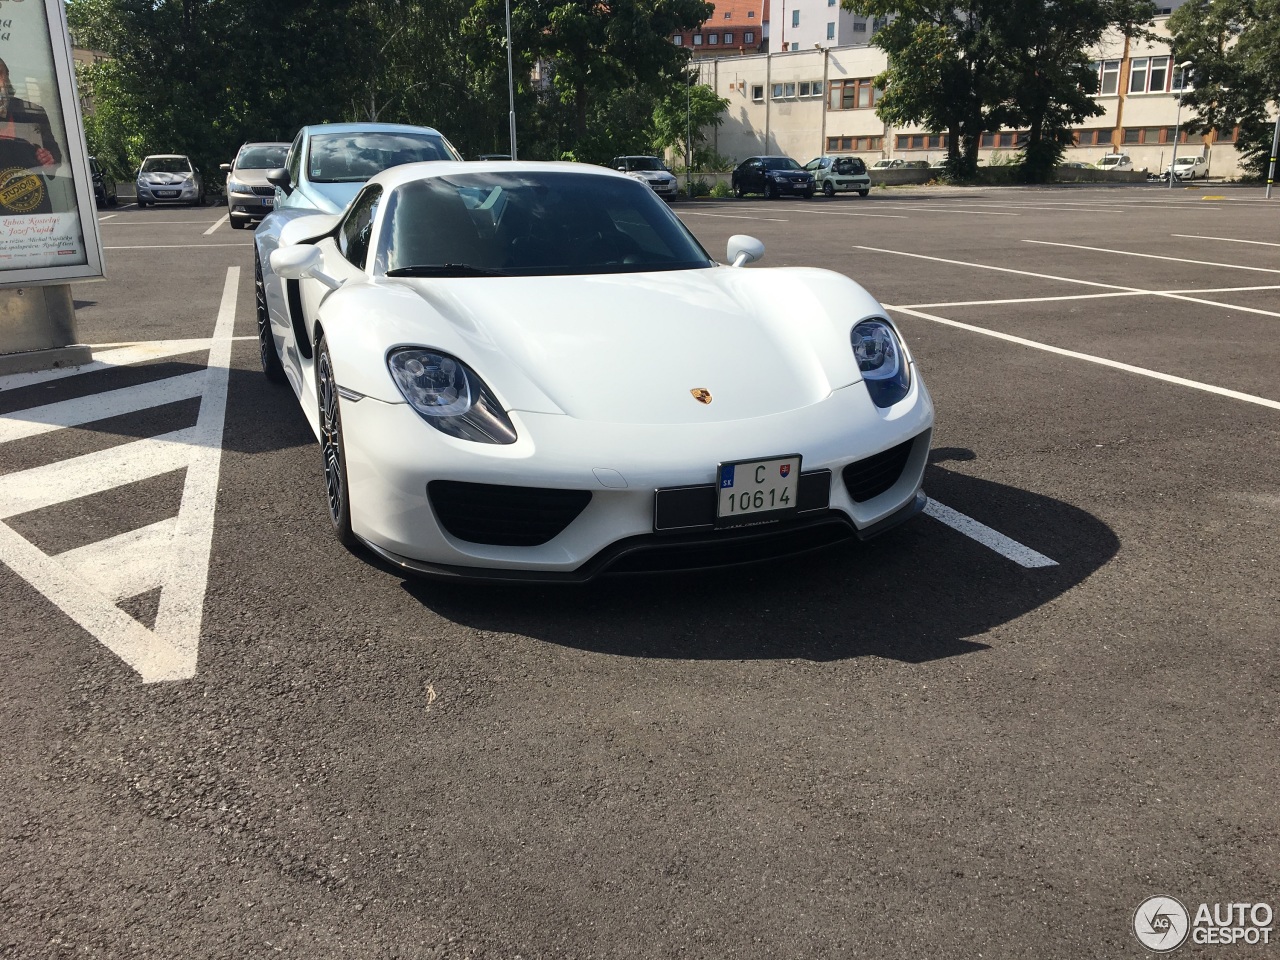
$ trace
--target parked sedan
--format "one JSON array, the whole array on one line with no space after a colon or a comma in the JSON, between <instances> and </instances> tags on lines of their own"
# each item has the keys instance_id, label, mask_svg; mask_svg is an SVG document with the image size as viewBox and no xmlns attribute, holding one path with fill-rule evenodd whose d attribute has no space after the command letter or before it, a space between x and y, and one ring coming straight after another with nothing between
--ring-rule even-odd
<instances>
[{"instance_id":1,"label":"parked sedan","mask_svg":"<svg viewBox=\"0 0 1280 960\"><path fill-rule=\"evenodd\" d=\"M137 204L141 209L153 204L174 203L195 206L204 205L206 196L204 184L199 170L186 155L167 154L147 156L142 162L136 180Z\"/></svg>"},{"instance_id":2,"label":"parked sedan","mask_svg":"<svg viewBox=\"0 0 1280 960\"><path fill-rule=\"evenodd\" d=\"M329 518L342 544L363 544L401 569L457 577L576 581L607 571L716 567L784 556L843 539L869 537L917 515L927 502L920 488L930 442L934 408L906 345L879 302L844 274L810 268L741 269L765 253L761 241L735 235L718 265L653 190L623 174L577 163L434 163L395 167L370 179L344 213L294 218L274 243L257 231L263 370L275 380L288 380L320 445Z\"/></svg>"},{"instance_id":3,"label":"parked sedan","mask_svg":"<svg viewBox=\"0 0 1280 960\"><path fill-rule=\"evenodd\" d=\"M813 174L816 184L826 196L833 196L837 191L856 192L864 198L870 193L870 177L864 162L858 157L833 157L825 156L814 159L805 165L805 169Z\"/></svg>"},{"instance_id":4,"label":"parked sedan","mask_svg":"<svg viewBox=\"0 0 1280 960\"><path fill-rule=\"evenodd\" d=\"M461 156L443 135L433 128L381 123L346 123L305 126L300 130L289 148L284 167L268 171L265 179L275 187L275 209L338 213L346 207L369 178L395 165L435 160L462 160Z\"/></svg>"},{"instance_id":5,"label":"parked sedan","mask_svg":"<svg viewBox=\"0 0 1280 960\"><path fill-rule=\"evenodd\" d=\"M1164 170L1161 176L1161 180L1167 180L1171 171L1176 180L1188 179L1192 180L1206 178L1208 174L1208 164L1203 156L1180 156Z\"/></svg>"},{"instance_id":6,"label":"parked sedan","mask_svg":"<svg viewBox=\"0 0 1280 960\"><path fill-rule=\"evenodd\" d=\"M732 190L739 199L749 193L761 193L769 200L784 194L799 195L808 198L812 197L816 189L813 175L800 166L795 160L784 156L762 156L745 159L732 173Z\"/></svg>"},{"instance_id":7,"label":"parked sedan","mask_svg":"<svg viewBox=\"0 0 1280 960\"><path fill-rule=\"evenodd\" d=\"M116 181L95 158L91 156L89 162L95 197L96 205L100 207L105 206L116 206L118 201Z\"/></svg>"},{"instance_id":8,"label":"parked sedan","mask_svg":"<svg viewBox=\"0 0 1280 960\"><path fill-rule=\"evenodd\" d=\"M251 223L263 219L274 207L275 187L266 181L267 173L283 166L290 144L281 142L254 142L243 144L232 163L222 165L221 169L227 173L226 189L229 223L233 229L243 229Z\"/></svg>"},{"instance_id":9,"label":"parked sedan","mask_svg":"<svg viewBox=\"0 0 1280 960\"><path fill-rule=\"evenodd\" d=\"M674 198L679 190L677 180L658 156L617 156L611 160L609 166L614 169L629 174L650 186L656 194L668 199Z\"/></svg>"}]
</instances>

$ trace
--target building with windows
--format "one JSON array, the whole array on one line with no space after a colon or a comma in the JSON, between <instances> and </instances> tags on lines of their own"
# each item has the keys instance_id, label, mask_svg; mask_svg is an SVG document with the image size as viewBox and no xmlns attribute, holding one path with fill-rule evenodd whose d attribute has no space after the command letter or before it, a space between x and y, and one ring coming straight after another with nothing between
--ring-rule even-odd
<instances>
[{"instance_id":1,"label":"building with windows","mask_svg":"<svg viewBox=\"0 0 1280 960\"><path fill-rule=\"evenodd\" d=\"M687 48L694 59L711 58L763 53L768 50L768 21L770 0L716 0L712 14L704 24L696 30L674 34L671 39L674 45Z\"/></svg>"},{"instance_id":2,"label":"building with windows","mask_svg":"<svg viewBox=\"0 0 1280 960\"><path fill-rule=\"evenodd\" d=\"M780 19L775 28L777 41L776 49L780 51L798 51L816 48L839 47L868 43L874 32L887 23L887 18L871 18L842 9L839 0L773 0Z\"/></svg>"},{"instance_id":3,"label":"building with windows","mask_svg":"<svg viewBox=\"0 0 1280 960\"><path fill-rule=\"evenodd\" d=\"M873 79L888 67L884 52L865 44L824 47L820 44L800 49L731 57L705 58L698 63L701 80L730 102L723 125L706 132L717 155L738 159L761 154L787 154L803 163L822 154L858 154L869 160L890 157L940 164L948 149L946 132L887 125L874 111L881 94ZM1192 114L1179 109L1179 95L1184 86L1194 82L1194 67L1186 75L1171 61L1166 15L1156 19L1153 40L1128 39L1119 34L1107 38L1095 52L1100 85L1096 100L1104 112L1080 125L1065 159L1097 163L1106 153L1123 152L1131 157L1134 169L1160 173L1176 156L1202 156L1208 161L1211 175L1234 176L1240 173L1235 130L1190 134L1184 129ZM983 135L980 156L985 161L1015 154L1027 136L1026 131L1004 130ZM807 7L799 9L802 26Z\"/></svg>"}]
</instances>

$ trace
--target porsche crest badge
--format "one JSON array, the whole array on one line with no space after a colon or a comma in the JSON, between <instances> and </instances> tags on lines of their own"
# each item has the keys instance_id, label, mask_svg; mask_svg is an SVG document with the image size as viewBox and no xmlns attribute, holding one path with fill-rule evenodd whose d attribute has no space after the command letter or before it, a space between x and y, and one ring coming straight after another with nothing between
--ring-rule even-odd
<instances>
[{"instance_id":1,"label":"porsche crest badge","mask_svg":"<svg viewBox=\"0 0 1280 960\"><path fill-rule=\"evenodd\" d=\"M690 392L694 399L703 404L711 404L713 397L709 390L702 388L692 388Z\"/></svg>"}]
</instances>

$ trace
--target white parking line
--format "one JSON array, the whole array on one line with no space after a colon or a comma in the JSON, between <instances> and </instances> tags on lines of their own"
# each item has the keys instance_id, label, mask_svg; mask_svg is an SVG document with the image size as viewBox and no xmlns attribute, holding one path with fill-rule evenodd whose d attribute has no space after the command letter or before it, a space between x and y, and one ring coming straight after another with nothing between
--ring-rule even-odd
<instances>
[{"instance_id":1,"label":"white parking line","mask_svg":"<svg viewBox=\"0 0 1280 960\"><path fill-rule=\"evenodd\" d=\"M809 215L831 216L868 217L877 218L910 219L903 215L881 214L865 213L849 211L833 211L813 209L793 208L787 208L787 212L797 212Z\"/></svg>"},{"instance_id":2,"label":"white parking line","mask_svg":"<svg viewBox=\"0 0 1280 960\"><path fill-rule=\"evenodd\" d=\"M100 223L104 222L118 216L118 214L110 214L108 215L99 217L98 219Z\"/></svg>"},{"instance_id":3,"label":"white parking line","mask_svg":"<svg viewBox=\"0 0 1280 960\"><path fill-rule=\"evenodd\" d=\"M923 511L928 515L1023 567L1030 569L1058 566L1056 561L931 498Z\"/></svg>"},{"instance_id":4,"label":"white parking line","mask_svg":"<svg viewBox=\"0 0 1280 960\"><path fill-rule=\"evenodd\" d=\"M1280 411L1280 401L1273 400L1140 367L1105 358L1064 349L1040 342L918 311L908 308L884 304L886 309L1028 347L1067 357L1097 364L1182 386L1275 409Z\"/></svg>"},{"instance_id":5,"label":"white parking line","mask_svg":"<svg viewBox=\"0 0 1280 960\"><path fill-rule=\"evenodd\" d=\"M1271 311L1208 300L1185 295L1058 276L991 265L961 261L883 248L855 245L853 249L904 256L912 258L1038 278L1112 290L1138 293L1240 312L1280 318L1280 313Z\"/></svg>"},{"instance_id":6,"label":"white parking line","mask_svg":"<svg viewBox=\"0 0 1280 960\"><path fill-rule=\"evenodd\" d=\"M775 222L789 222L789 220L781 218L760 217L741 215L718 214L696 211L679 211L684 215L689 215L720 218L740 219L766 221Z\"/></svg>"},{"instance_id":7,"label":"white parking line","mask_svg":"<svg viewBox=\"0 0 1280 960\"><path fill-rule=\"evenodd\" d=\"M203 236L208 236L215 232L220 226L229 221L229 214L225 214L215 222L204 232Z\"/></svg>"},{"instance_id":8,"label":"white parking line","mask_svg":"<svg viewBox=\"0 0 1280 960\"><path fill-rule=\"evenodd\" d=\"M112 226L145 227L152 228L158 225L191 225L196 224L207 225L211 222L207 220L153 220L149 218L145 220L139 220L123 221L111 224Z\"/></svg>"},{"instance_id":9,"label":"white parking line","mask_svg":"<svg viewBox=\"0 0 1280 960\"><path fill-rule=\"evenodd\" d=\"M1267 242L1237 238L1218 237L1197 235L1190 235L1172 234L1172 237L1211 240L1269 246L1276 247L1280 247L1280 243Z\"/></svg>"},{"instance_id":10,"label":"white parking line","mask_svg":"<svg viewBox=\"0 0 1280 960\"><path fill-rule=\"evenodd\" d=\"M1025 239L1021 242L1034 244L1077 249L1121 255L1169 261L1189 264L1211 266L1221 268L1280 274L1280 269L1249 266L1234 264L1204 261L1106 248L1047 241Z\"/></svg>"},{"instance_id":11,"label":"white parking line","mask_svg":"<svg viewBox=\"0 0 1280 960\"><path fill-rule=\"evenodd\" d=\"M899 204L877 203L878 208L931 212L977 215L1018 217L1022 215L1018 213L973 210L967 209L954 209L942 207L932 207L915 204Z\"/></svg>"},{"instance_id":12,"label":"white parking line","mask_svg":"<svg viewBox=\"0 0 1280 960\"><path fill-rule=\"evenodd\" d=\"M984 300L957 301L911 304L906 306L912 309L1016 304L1138 296L1163 296L1193 294L1222 293L1280 290L1280 286L1270 285L1268 286L1256 286L1154 291L1137 290L1090 294Z\"/></svg>"}]
</instances>

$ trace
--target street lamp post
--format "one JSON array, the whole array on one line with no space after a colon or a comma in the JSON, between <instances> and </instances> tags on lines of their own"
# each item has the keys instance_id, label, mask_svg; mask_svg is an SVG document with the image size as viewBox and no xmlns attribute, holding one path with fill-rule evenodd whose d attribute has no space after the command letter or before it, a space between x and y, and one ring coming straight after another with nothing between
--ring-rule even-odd
<instances>
[{"instance_id":1,"label":"street lamp post","mask_svg":"<svg viewBox=\"0 0 1280 960\"><path fill-rule=\"evenodd\" d=\"M1265 194L1265 199L1270 199L1272 194L1272 187L1277 175L1277 159L1280 154L1280 116L1278 116L1273 136L1273 141L1269 161L1268 176ZM1277 103L1280 107L1280 96L1277 96Z\"/></svg>"},{"instance_id":2,"label":"street lamp post","mask_svg":"<svg viewBox=\"0 0 1280 960\"><path fill-rule=\"evenodd\" d=\"M686 195L692 200L691 171L691 83L692 77L690 72L687 76L687 103L686 126Z\"/></svg>"},{"instance_id":3,"label":"street lamp post","mask_svg":"<svg viewBox=\"0 0 1280 960\"><path fill-rule=\"evenodd\" d=\"M517 160L516 118L514 100L513 58L512 53L511 23L510 0L505 0L507 63L508 69L510 154L512 162Z\"/></svg>"},{"instance_id":4,"label":"street lamp post","mask_svg":"<svg viewBox=\"0 0 1280 960\"><path fill-rule=\"evenodd\" d=\"M1181 71L1181 81L1177 94L1177 108L1175 118L1175 131L1171 156L1171 161L1168 171L1168 188L1172 190L1174 179L1174 172L1176 168L1178 142L1180 133L1180 112L1183 94L1186 84L1186 71L1191 65L1190 60L1176 65L1175 71Z\"/></svg>"}]
</instances>

